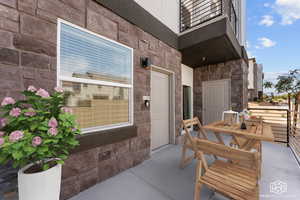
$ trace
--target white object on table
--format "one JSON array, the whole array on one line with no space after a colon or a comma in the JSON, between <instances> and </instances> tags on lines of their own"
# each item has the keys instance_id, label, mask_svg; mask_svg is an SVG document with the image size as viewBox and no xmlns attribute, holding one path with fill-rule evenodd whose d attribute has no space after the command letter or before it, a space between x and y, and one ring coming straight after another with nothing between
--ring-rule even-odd
<instances>
[{"instance_id":1,"label":"white object on table","mask_svg":"<svg viewBox=\"0 0 300 200\"><path fill-rule=\"evenodd\" d=\"M236 123L239 123L239 113L232 110L227 110L229 111L224 111L222 115L222 119L224 122L225 118L226 113L227 114L231 115L235 115L236 121Z\"/></svg>"}]
</instances>

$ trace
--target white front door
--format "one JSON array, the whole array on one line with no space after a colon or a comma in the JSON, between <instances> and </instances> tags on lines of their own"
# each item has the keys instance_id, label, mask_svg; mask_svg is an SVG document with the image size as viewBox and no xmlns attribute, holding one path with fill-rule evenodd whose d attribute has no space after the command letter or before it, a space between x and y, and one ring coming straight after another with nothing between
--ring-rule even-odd
<instances>
[{"instance_id":1,"label":"white front door","mask_svg":"<svg viewBox=\"0 0 300 200\"><path fill-rule=\"evenodd\" d=\"M202 83L202 92L203 90L202 97L203 102L202 107L202 120L204 124L208 124L215 121L221 120L223 111L228 110L229 110L230 104L230 80L225 79L227 80L210 81L206 81Z\"/></svg>"},{"instance_id":2,"label":"white front door","mask_svg":"<svg viewBox=\"0 0 300 200\"><path fill-rule=\"evenodd\" d=\"M164 145L169 144L169 137L170 133L169 129L170 123L169 124L170 119L169 115L170 103L170 85L169 76L160 72L152 71L151 74L151 111L151 149L153 150L158 148Z\"/></svg>"}]
</instances>

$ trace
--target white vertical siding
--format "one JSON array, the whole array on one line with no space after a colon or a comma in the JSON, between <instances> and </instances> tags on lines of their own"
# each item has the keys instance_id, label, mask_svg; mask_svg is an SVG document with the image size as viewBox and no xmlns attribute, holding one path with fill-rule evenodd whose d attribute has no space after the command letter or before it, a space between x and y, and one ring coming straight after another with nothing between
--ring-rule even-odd
<instances>
[{"instance_id":1,"label":"white vertical siding","mask_svg":"<svg viewBox=\"0 0 300 200\"><path fill-rule=\"evenodd\" d=\"M240 26L241 27L240 34L240 43L242 46L246 46L246 29L247 13L247 8L246 10L247 5L245 4L247 4L247 0L241 0L241 13L240 18L241 16L240 23L241 23Z\"/></svg>"},{"instance_id":2,"label":"white vertical siding","mask_svg":"<svg viewBox=\"0 0 300 200\"><path fill-rule=\"evenodd\" d=\"M248 80L248 89L254 89L254 60L252 59L250 60L249 61Z\"/></svg>"},{"instance_id":3,"label":"white vertical siding","mask_svg":"<svg viewBox=\"0 0 300 200\"><path fill-rule=\"evenodd\" d=\"M179 0L135 0L136 2L151 14L163 23L168 27L175 33L179 33Z\"/></svg>"},{"instance_id":4,"label":"white vertical siding","mask_svg":"<svg viewBox=\"0 0 300 200\"><path fill-rule=\"evenodd\" d=\"M259 64L257 70L257 77L258 75L257 80L257 85L258 91L263 91L263 65L261 64Z\"/></svg>"}]
</instances>

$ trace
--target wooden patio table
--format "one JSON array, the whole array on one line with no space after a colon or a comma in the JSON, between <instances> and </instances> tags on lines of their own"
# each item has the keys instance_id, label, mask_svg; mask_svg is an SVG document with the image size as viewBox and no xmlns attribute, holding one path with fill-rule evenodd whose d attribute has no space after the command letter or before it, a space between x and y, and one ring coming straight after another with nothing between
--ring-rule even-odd
<instances>
[{"instance_id":1,"label":"wooden patio table","mask_svg":"<svg viewBox=\"0 0 300 200\"><path fill-rule=\"evenodd\" d=\"M225 145L225 144L222 138L221 134L226 134L231 135L234 141L239 147L241 149L248 150L248 151L252 149L256 144L260 144L261 141L273 142L275 141L273 133L270 125L264 123L254 122L246 122L247 126L247 129L245 130L240 129L240 124L227 125L224 121L217 121L210 124L203 126L203 129L213 132L220 143ZM240 142L242 138L243 142Z\"/></svg>"}]
</instances>

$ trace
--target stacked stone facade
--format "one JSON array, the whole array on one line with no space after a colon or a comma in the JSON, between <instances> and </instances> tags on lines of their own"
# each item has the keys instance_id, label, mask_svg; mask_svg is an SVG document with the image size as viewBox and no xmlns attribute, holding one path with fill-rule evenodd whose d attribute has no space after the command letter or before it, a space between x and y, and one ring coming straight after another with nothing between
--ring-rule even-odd
<instances>
[{"instance_id":1,"label":"stacked stone facade","mask_svg":"<svg viewBox=\"0 0 300 200\"><path fill-rule=\"evenodd\" d=\"M241 111L247 107L248 89L248 64L242 59L238 60L234 60L222 63L204 66L199 67L194 69L194 112L195 116L198 116L201 120L202 116L202 82L207 81L212 81L224 79L231 79L231 105L233 110L237 111Z\"/></svg>"},{"instance_id":2,"label":"stacked stone facade","mask_svg":"<svg viewBox=\"0 0 300 200\"><path fill-rule=\"evenodd\" d=\"M19 93L30 85L47 89L51 91L57 83L56 71L57 21L58 17L126 45L134 49L134 123L137 128L137 137L113 144L102 146L74 154L67 160L63 170L62 190L61 195L62 199L66 199L122 171L140 163L149 157L150 149L150 110L144 106L142 96L150 96L150 71L140 67L140 57L150 57L154 65L167 69L175 73L175 93L176 133L179 133L181 114L181 53L113 13L92 0L0 0L0 102L4 96L10 96L19 99L23 97Z\"/></svg>"}]
</instances>

